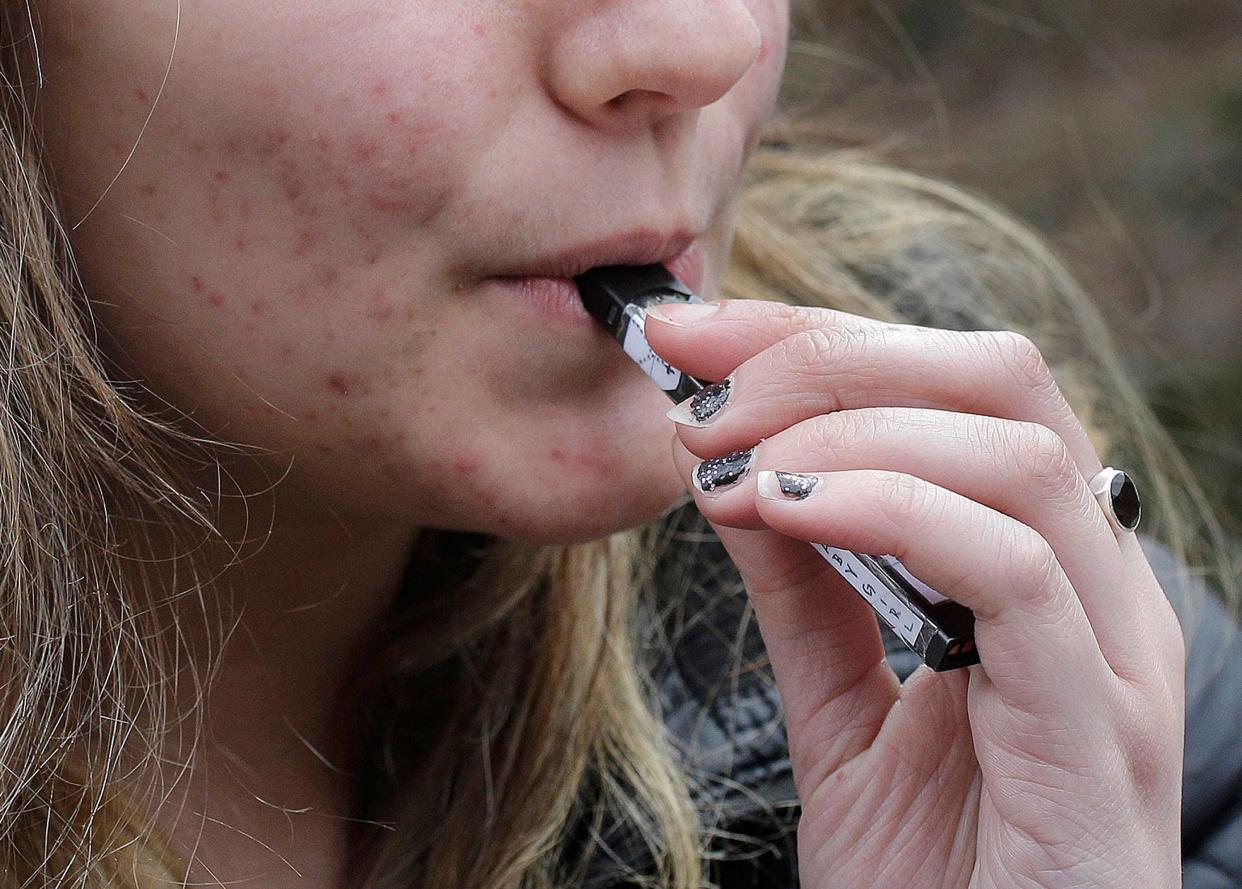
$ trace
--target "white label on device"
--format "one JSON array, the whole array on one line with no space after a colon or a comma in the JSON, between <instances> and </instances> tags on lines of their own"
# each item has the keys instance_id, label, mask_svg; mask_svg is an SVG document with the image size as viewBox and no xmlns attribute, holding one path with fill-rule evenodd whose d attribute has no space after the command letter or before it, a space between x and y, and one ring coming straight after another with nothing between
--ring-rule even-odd
<instances>
[{"instance_id":1,"label":"white label on device","mask_svg":"<svg viewBox=\"0 0 1242 889\"><path fill-rule=\"evenodd\" d=\"M681 382L681 371L671 366L652 350L645 337L645 315L639 307L630 304L626 306L625 314L630 318L622 344L624 350L662 390L669 391L675 390Z\"/></svg>"},{"instance_id":2,"label":"white label on device","mask_svg":"<svg viewBox=\"0 0 1242 889\"><path fill-rule=\"evenodd\" d=\"M883 555L878 558L884 565L895 570L926 598L930 604L936 604L949 600L949 599L911 574L897 558L891 555Z\"/></svg>"},{"instance_id":3,"label":"white label on device","mask_svg":"<svg viewBox=\"0 0 1242 889\"><path fill-rule=\"evenodd\" d=\"M915 644L924 622L905 603L895 596L875 574L869 569L850 551L817 543L811 544L832 567L863 596L896 633L911 646Z\"/></svg>"}]
</instances>

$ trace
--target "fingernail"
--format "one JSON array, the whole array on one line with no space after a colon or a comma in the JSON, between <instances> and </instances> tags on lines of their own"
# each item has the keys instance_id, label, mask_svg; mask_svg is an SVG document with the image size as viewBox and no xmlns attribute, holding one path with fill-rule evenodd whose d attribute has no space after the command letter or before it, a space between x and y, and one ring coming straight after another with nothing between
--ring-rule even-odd
<instances>
[{"instance_id":1,"label":"fingernail","mask_svg":"<svg viewBox=\"0 0 1242 889\"><path fill-rule=\"evenodd\" d=\"M782 501L807 499L814 490L820 479L815 475L768 470L763 470L757 474L757 492L766 499Z\"/></svg>"},{"instance_id":2,"label":"fingernail","mask_svg":"<svg viewBox=\"0 0 1242 889\"><path fill-rule=\"evenodd\" d=\"M735 451L724 456L703 461L695 466L692 474L694 486L702 493L709 497L716 497L721 488L729 487L741 481L749 469L754 447L748 449Z\"/></svg>"},{"instance_id":3,"label":"fingernail","mask_svg":"<svg viewBox=\"0 0 1242 889\"><path fill-rule=\"evenodd\" d=\"M666 302L651 307L646 310L646 315L648 319L654 318L662 322L681 327L693 326L710 318L719 309L719 304L714 302L703 303Z\"/></svg>"},{"instance_id":4,"label":"fingernail","mask_svg":"<svg viewBox=\"0 0 1242 889\"><path fill-rule=\"evenodd\" d=\"M732 374L718 383L712 383L697 392L689 398L673 406L667 413L668 418L680 424L698 427L710 425L707 421L721 410L727 404L732 392Z\"/></svg>"}]
</instances>

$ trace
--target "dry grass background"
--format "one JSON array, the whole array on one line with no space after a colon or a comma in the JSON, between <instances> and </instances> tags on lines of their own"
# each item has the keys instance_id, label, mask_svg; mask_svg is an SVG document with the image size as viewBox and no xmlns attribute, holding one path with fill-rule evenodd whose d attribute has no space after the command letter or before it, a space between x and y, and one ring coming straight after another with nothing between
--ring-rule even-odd
<instances>
[{"instance_id":1,"label":"dry grass background","mask_svg":"<svg viewBox=\"0 0 1242 889\"><path fill-rule=\"evenodd\" d=\"M1242 3L1237 0L995 0L822 0L808 40L791 42L783 98L828 112L845 135L889 149L905 163L989 194L1043 231L1101 303L1150 399L1195 462L1207 488L1235 517L1242 519L1242 124Z\"/></svg>"}]
</instances>

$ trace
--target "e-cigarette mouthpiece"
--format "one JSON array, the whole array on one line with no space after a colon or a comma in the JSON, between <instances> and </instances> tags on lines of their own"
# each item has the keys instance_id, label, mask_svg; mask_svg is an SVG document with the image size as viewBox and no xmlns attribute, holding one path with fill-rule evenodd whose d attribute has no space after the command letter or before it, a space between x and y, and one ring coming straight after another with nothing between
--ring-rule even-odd
<instances>
[{"instance_id":1,"label":"e-cigarette mouthpiece","mask_svg":"<svg viewBox=\"0 0 1242 889\"><path fill-rule=\"evenodd\" d=\"M810 545L869 603L883 621L934 671L944 671L980 663L974 640L974 613L915 578L894 556L861 554L815 542ZM668 301L704 302L662 264L639 266L600 266L574 278L585 307L643 370L676 403L692 396L707 384L669 365L650 348L645 335L645 312L650 305Z\"/></svg>"}]
</instances>

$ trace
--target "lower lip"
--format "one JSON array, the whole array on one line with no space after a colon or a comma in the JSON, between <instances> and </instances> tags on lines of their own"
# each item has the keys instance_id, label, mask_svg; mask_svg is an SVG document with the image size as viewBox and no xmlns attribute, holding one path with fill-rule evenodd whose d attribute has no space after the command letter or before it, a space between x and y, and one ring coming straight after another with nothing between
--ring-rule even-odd
<instances>
[{"instance_id":1,"label":"lower lip","mask_svg":"<svg viewBox=\"0 0 1242 889\"><path fill-rule=\"evenodd\" d=\"M594 324L595 320L585 309L576 285L572 279L540 277L499 277L491 279L546 316L558 317L573 323ZM668 270L697 295L702 286L704 275L704 263L697 244L692 244L664 264Z\"/></svg>"}]
</instances>

